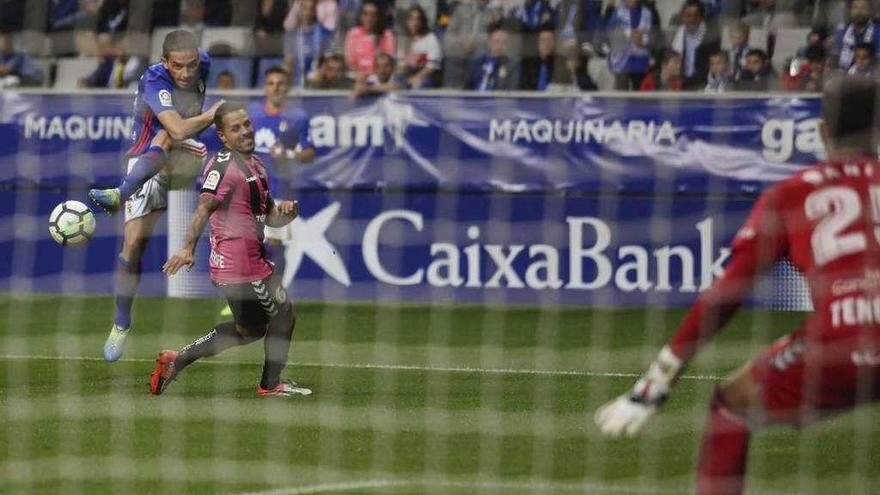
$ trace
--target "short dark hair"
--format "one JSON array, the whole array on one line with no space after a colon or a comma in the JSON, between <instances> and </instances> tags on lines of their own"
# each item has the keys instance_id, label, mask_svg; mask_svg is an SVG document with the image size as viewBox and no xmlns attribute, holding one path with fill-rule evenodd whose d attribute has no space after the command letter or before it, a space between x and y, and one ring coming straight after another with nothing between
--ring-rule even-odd
<instances>
[{"instance_id":1,"label":"short dark hair","mask_svg":"<svg viewBox=\"0 0 880 495\"><path fill-rule=\"evenodd\" d=\"M490 23L487 27L487 35L490 36L497 32L501 31L506 33L508 31L505 25L500 21Z\"/></svg>"},{"instance_id":2,"label":"short dark hair","mask_svg":"<svg viewBox=\"0 0 880 495\"><path fill-rule=\"evenodd\" d=\"M195 35L191 32L186 30L176 30L167 34L163 42L162 53L165 58L172 52L197 52L199 48L199 42Z\"/></svg>"},{"instance_id":3,"label":"short dark hair","mask_svg":"<svg viewBox=\"0 0 880 495\"><path fill-rule=\"evenodd\" d=\"M827 59L828 55L828 51L823 44L813 44L809 45L805 51L805 58L810 62L823 62Z\"/></svg>"},{"instance_id":4,"label":"short dark hair","mask_svg":"<svg viewBox=\"0 0 880 495\"><path fill-rule=\"evenodd\" d=\"M377 52L374 58L376 61L382 58L386 58L390 62L392 66L396 65L396 58L387 53L383 52Z\"/></svg>"},{"instance_id":5,"label":"short dark hair","mask_svg":"<svg viewBox=\"0 0 880 495\"><path fill-rule=\"evenodd\" d=\"M270 67L265 70L264 74L264 78L266 78L272 74L282 74L290 82L290 75L285 69L280 66L275 65Z\"/></svg>"},{"instance_id":6,"label":"short dark hair","mask_svg":"<svg viewBox=\"0 0 880 495\"><path fill-rule=\"evenodd\" d=\"M332 52L328 52L323 54L319 58L319 62L318 66L323 67L327 63L331 61L338 61L344 65L345 61L343 56L341 54Z\"/></svg>"},{"instance_id":7,"label":"short dark hair","mask_svg":"<svg viewBox=\"0 0 880 495\"><path fill-rule=\"evenodd\" d=\"M875 58L875 52L873 44L864 42L861 42L855 45L854 50L865 50L868 52L872 59Z\"/></svg>"},{"instance_id":8,"label":"short dark hair","mask_svg":"<svg viewBox=\"0 0 880 495\"><path fill-rule=\"evenodd\" d=\"M727 51L723 50L718 50L711 52L709 56L710 58L715 57L720 57L723 61L729 65L730 63L730 57Z\"/></svg>"},{"instance_id":9,"label":"short dark hair","mask_svg":"<svg viewBox=\"0 0 880 495\"><path fill-rule=\"evenodd\" d=\"M876 153L876 132L878 112L878 96L880 96L880 84L872 78L853 76L844 76L831 81L824 89L822 103L822 117L828 127L829 137L835 145L842 145L859 148L871 154Z\"/></svg>"},{"instance_id":10,"label":"short dark hair","mask_svg":"<svg viewBox=\"0 0 880 495\"><path fill-rule=\"evenodd\" d=\"M763 50L755 48L749 49L746 53L746 57L755 56L759 57L762 61L762 63L766 63L768 61L768 57L767 53Z\"/></svg>"},{"instance_id":11,"label":"short dark hair","mask_svg":"<svg viewBox=\"0 0 880 495\"><path fill-rule=\"evenodd\" d=\"M681 12L682 12L688 8L692 7L696 7L701 18L706 18L706 12L704 4L699 0L688 0L683 4Z\"/></svg>"},{"instance_id":12,"label":"short dark hair","mask_svg":"<svg viewBox=\"0 0 880 495\"><path fill-rule=\"evenodd\" d=\"M222 130L222 120L224 116L230 113L242 110L248 111L244 104L234 101L227 101L218 107L215 113L214 120L214 124L218 132Z\"/></svg>"}]
</instances>

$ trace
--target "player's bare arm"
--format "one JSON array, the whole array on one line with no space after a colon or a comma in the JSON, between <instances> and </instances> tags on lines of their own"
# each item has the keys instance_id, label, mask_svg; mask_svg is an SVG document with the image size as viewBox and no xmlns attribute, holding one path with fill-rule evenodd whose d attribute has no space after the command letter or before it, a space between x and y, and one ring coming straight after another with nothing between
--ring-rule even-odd
<instances>
[{"instance_id":1,"label":"player's bare arm","mask_svg":"<svg viewBox=\"0 0 880 495\"><path fill-rule=\"evenodd\" d=\"M281 201L273 202L266 219L266 225L275 228L283 227L295 219L298 215L298 203L295 199L294 201L287 200Z\"/></svg>"},{"instance_id":2,"label":"player's bare arm","mask_svg":"<svg viewBox=\"0 0 880 495\"><path fill-rule=\"evenodd\" d=\"M187 271L193 270L194 262L194 254L195 248L207 222L211 215L218 207L220 203L217 199L208 194L202 194L193 218L188 228L184 246L163 265L163 272L170 276L176 274L181 268L186 267Z\"/></svg>"},{"instance_id":3,"label":"player's bare arm","mask_svg":"<svg viewBox=\"0 0 880 495\"><path fill-rule=\"evenodd\" d=\"M185 119L175 110L166 110L158 114L157 117L163 127L174 141L181 141L193 137L212 124L217 107L225 103L225 100L219 100L212 105L209 109L202 113L193 117Z\"/></svg>"}]
</instances>

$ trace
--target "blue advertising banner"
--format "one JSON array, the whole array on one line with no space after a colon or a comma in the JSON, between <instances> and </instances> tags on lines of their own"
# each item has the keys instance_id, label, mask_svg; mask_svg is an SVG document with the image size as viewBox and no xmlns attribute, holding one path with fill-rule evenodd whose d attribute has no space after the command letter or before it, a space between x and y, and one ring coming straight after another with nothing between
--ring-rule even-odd
<instances>
[{"instance_id":1,"label":"blue advertising banner","mask_svg":"<svg viewBox=\"0 0 880 495\"><path fill-rule=\"evenodd\" d=\"M822 157L818 129L818 99L580 97L532 98L399 94L384 98L356 100L341 96L297 97L290 102L307 110L318 159L309 166L296 166L285 173L290 192L277 194L300 199L302 214L285 232L286 263L279 268L296 298L313 299L495 302L531 304L686 305L718 275L728 254L725 247L747 213L758 191ZM63 199L83 199L86 185L117 183L131 128L130 96L2 94L0 100L0 224L6 224L0 242L0 289L110 293L121 219L99 218L99 235L84 250L65 250L54 245L44 230L49 210ZM145 260L144 293L164 294L165 282L158 270L167 254L164 229L157 234ZM258 131L257 140L274 138Z\"/></svg>"},{"instance_id":2,"label":"blue advertising banner","mask_svg":"<svg viewBox=\"0 0 880 495\"><path fill-rule=\"evenodd\" d=\"M552 98L454 97L396 94L389 97L357 100L346 97L303 97L290 100L310 113L311 137L321 153L315 166L297 168L292 174L296 187L328 189L389 188L520 192L567 191L638 192L664 193L677 192L748 192L792 174L799 166L812 162L822 150L818 132L818 100L791 98L755 99L714 98L660 99L585 96ZM5 92L0 95L0 183L34 183L53 186L117 182L133 125L130 95L40 95ZM210 128L203 134L206 141L216 141Z\"/></svg>"}]
</instances>

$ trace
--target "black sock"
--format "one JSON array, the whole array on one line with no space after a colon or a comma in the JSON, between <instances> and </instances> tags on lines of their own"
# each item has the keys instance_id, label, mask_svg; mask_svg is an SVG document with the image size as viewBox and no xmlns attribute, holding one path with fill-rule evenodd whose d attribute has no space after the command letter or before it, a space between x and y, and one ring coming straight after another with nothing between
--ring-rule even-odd
<instances>
[{"instance_id":1,"label":"black sock","mask_svg":"<svg viewBox=\"0 0 880 495\"><path fill-rule=\"evenodd\" d=\"M290 346L295 325L295 318L292 305L288 303L283 306L279 313L270 320L264 343L265 355L265 361L260 386L267 391L273 389L279 384L281 372L286 365Z\"/></svg>"},{"instance_id":2,"label":"black sock","mask_svg":"<svg viewBox=\"0 0 880 495\"><path fill-rule=\"evenodd\" d=\"M182 371L188 365L201 358L209 357L220 353L230 348L246 344L252 342L257 339L242 336L236 330L236 324L231 321L218 324L212 331L194 341L182 349L175 361L175 369L177 372Z\"/></svg>"}]
</instances>

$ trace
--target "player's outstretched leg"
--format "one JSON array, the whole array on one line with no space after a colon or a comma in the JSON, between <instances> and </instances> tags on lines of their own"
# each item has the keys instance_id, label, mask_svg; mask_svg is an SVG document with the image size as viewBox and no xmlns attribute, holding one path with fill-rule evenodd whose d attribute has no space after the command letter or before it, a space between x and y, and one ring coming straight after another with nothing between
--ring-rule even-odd
<instances>
[{"instance_id":1,"label":"player's outstretched leg","mask_svg":"<svg viewBox=\"0 0 880 495\"><path fill-rule=\"evenodd\" d=\"M234 322L230 321L219 324L207 334L197 339L182 349L179 353L174 351L163 351L159 353L154 370L151 374L150 385L150 392L155 395L162 394L170 382L174 380L181 371L191 364L199 359L216 355L230 348L247 344L258 340L262 335L251 336L241 333Z\"/></svg>"},{"instance_id":2,"label":"player's outstretched leg","mask_svg":"<svg viewBox=\"0 0 880 495\"><path fill-rule=\"evenodd\" d=\"M116 309L113 324L103 348L104 359L108 362L114 362L122 356L126 341L131 331L132 325L131 312L135 295L138 289L141 277L141 261L149 239L153 232L155 226L162 214L162 210L158 211L149 211L141 216L129 219L124 226L123 245L117 261L117 268L115 274L115 297Z\"/></svg>"},{"instance_id":3,"label":"player's outstretched leg","mask_svg":"<svg viewBox=\"0 0 880 495\"><path fill-rule=\"evenodd\" d=\"M131 328L131 310L133 303L133 299L139 285L142 267L139 256L137 261L129 261L121 255L117 259L117 266L115 276L116 308L113 325L105 342L103 352L106 362L115 362L120 358L124 350L126 340Z\"/></svg>"},{"instance_id":4,"label":"player's outstretched leg","mask_svg":"<svg viewBox=\"0 0 880 495\"><path fill-rule=\"evenodd\" d=\"M710 411L703 437L697 473L697 495L740 495L743 491L743 487L750 436L750 430L745 421L728 407L720 390L716 389L710 404Z\"/></svg>"},{"instance_id":5,"label":"player's outstretched leg","mask_svg":"<svg viewBox=\"0 0 880 495\"><path fill-rule=\"evenodd\" d=\"M313 392L309 388L298 386L294 381L280 378L281 372L286 365L290 346L295 326L295 317L292 304L288 301L282 305L277 314L270 319L264 343L265 357L263 372L260 384L257 388L257 394L264 397L281 396L309 395Z\"/></svg>"},{"instance_id":6,"label":"player's outstretched leg","mask_svg":"<svg viewBox=\"0 0 880 495\"><path fill-rule=\"evenodd\" d=\"M165 150L159 146L151 146L148 150L138 157L130 167L119 188L101 189L91 189L88 193L93 202L107 213L112 215L118 211L122 204L165 166L167 157Z\"/></svg>"}]
</instances>

